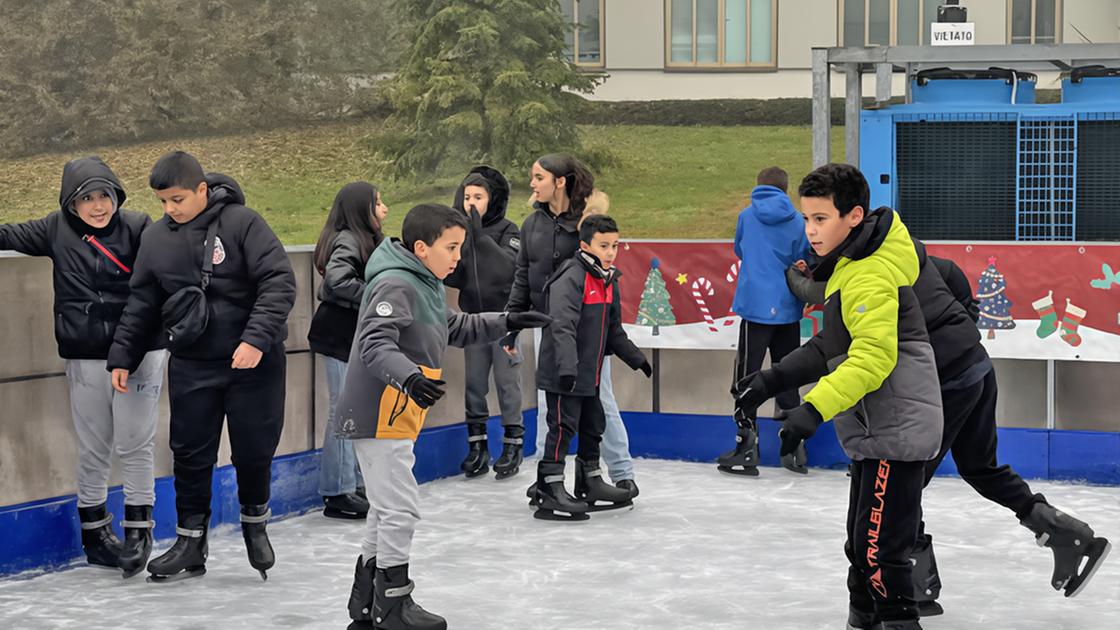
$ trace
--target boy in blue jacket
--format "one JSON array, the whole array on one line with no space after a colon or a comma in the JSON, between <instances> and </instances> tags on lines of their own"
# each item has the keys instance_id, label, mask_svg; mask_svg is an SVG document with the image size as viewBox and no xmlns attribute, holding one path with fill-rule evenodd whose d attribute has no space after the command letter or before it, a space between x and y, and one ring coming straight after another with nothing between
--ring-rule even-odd
<instances>
[{"instance_id":1,"label":"boy in blue jacket","mask_svg":"<svg viewBox=\"0 0 1120 630\"><path fill-rule=\"evenodd\" d=\"M768 349L774 365L800 345L800 322L804 304L789 290L785 275L786 268L809 255L809 244L806 238L804 220L788 196L788 173L774 165L758 173L757 186L751 191L751 204L739 214L734 245L735 254L742 262L732 310L742 318L739 335L734 382L760 370ZM718 458L718 470L732 474L757 476L759 457L755 418L736 413L735 420L738 427L735 448ZM800 404L796 389L780 393L776 397L779 418ZM792 458L785 458L782 464L797 472L805 472L803 449Z\"/></svg>"}]
</instances>

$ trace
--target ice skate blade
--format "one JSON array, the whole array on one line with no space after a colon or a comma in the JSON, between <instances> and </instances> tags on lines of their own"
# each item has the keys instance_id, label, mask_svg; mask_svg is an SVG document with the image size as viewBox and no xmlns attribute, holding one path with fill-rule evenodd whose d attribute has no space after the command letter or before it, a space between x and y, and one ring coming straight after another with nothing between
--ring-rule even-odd
<instances>
[{"instance_id":1,"label":"ice skate blade","mask_svg":"<svg viewBox=\"0 0 1120 630\"><path fill-rule=\"evenodd\" d=\"M146 581L149 583L158 583L167 584L203 576L206 572L205 566L187 569L176 574L166 576L153 574L147 577Z\"/></svg>"},{"instance_id":2,"label":"ice skate blade","mask_svg":"<svg viewBox=\"0 0 1120 630\"><path fill-rule=\"evenodd\" d=\"M1079 576L1075 576L1066 587L1065 597L1069 598L1074 597L1080 593L1091 580L1101 565L1108 556L1111 550L1111 544L1107 539L1097 538L1090 545L1090 550L1100 549L1100 553L1095 560L1090 560L1085 572Z\"/></svg>"},{"instance_id":3,"label":"ice skate blade","mask_svg":"<svg viewBox=\"0 0 1120 630\"><path fill-rule=\"evenodd\" d=\"M469 479L473 479L478 478L484 476L489 473L489 467L486 467L470 472L464 472L465 478Z\"/></svg>"},{"instance_id":4,"label":"ice skate blade","mask_svg":"<svg viewBox=\"0 0 1120 630\"><path fill-rule=\"evenodd\" d=\"M510 471L502 472L495 470L495 479L500 481L508 479L516 475L520 472L520 468L518 467Z\"/></svg>"},{"instance_id":5,"label":"ice skate blade","mask_svg":"<svg viewBox=\"0 0 1120 630\"><path fill-rule=\"evenodd\" d=\"M533 515L535 519L560 522L581 522L589 520L590 516L586 513L573 513L569 514L550 510L543 508L537 508Z\"/></svg>"},{"instance_id":6,"label":"ice skate blade","mask_svg":"<svg viewBox=\"0 0 1120 630\"><path fill-rule=\"evenodd\" d=\"M759 471L757 467L752 466L740 468L735 468L723 465L720 465L716 468L722 473L737 476L744 476L755 477L759 476Z\"/></svg>"},{"instance_id":7,"label":"ice skate blade","mask_svg":"<svg viewBox=\"0 0 1120 630\"><path fill-rule=\"evenodd\" d=\"M264 570L259 570L261 577L263 581L267 581L268 577L266 571Z\"/></svg>"},{"instance_id":8,"label":"ice skate blade","mask_svg":"<svg viewBox=\"0 0 1120 630\"><path fill-rule=\"evenodd\" d=\"M944 609L940 604L932 600L918 602L917 605L919 612L919 617L922 618L944 615Z\"/></svg>"},{"instance_id":9,"label":"ice skate blade","mask_svg":"<svg viewBox=\"0 0 1120 630\"><path fill-rule=\"evenodd\" d=\"M792 454L781 457L781 463L782 467L791 472L798 474L804 475L808 474L808 468L804 465L798 462L796 457Z\"/></svg>"},{"instance_id":10,"label":"ice skate blade","mask_svg":"<svg viewBox=\"0 0 1120 630\"><path fill-rule=\"evenodd\" d=\"M632 501L629 500L621 503L593 504L589 504L587 511L588 513L595 512L604 512L613 511L624 512L633 511L634 505Z\"/></svg>"},{"instance_id":11,"label":"ice skate blade","mask_svg":"<svg viewBox=\"0 0 1120 630\"><path fill-rule=\"evenodd\" d=\"M131 571L124 571L122 568L122 579L128 579L133 577L137 575L143 571L146 567L146 562L140 565L135 569Z\"/></svg>"},{"instance_id":12,"label":"ice skate blade","mask_svg":"<svg viewBox=\"0 0 1120 630\"><path fill-rule=\"evenodd\" d=\"M367 514L355 512L350 512L329 508L324 508L323 513L323 517L342 520L363 520L367 518Z\"/></svg>"}]
</instances>

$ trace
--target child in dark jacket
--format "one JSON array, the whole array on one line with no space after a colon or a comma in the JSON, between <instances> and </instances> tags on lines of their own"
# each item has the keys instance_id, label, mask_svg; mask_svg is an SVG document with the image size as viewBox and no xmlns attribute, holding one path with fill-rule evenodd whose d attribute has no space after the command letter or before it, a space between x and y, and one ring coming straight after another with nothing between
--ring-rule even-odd
<instances>
[{"instance_id":1,"label":"child in dark jacket","mask_svg":"<svg viewBox=\"0 0 1120 630\"><path fill-rule=\"evenodd\" d=\"M156 581L201 576L205 571L213 467L216 463L224 418L228 418L228 430L237 477L242 527L251 565L265 576L275 559L266 534L272 459L280 437L284 415L287 319L295 299L295 279L286 251L262 217L244 205L245 198L235 181L221 174L205 174L195 157L180 151L160 157L148 180L167 213L146 231L137 259L130 296L107 361L116 390L125 392L141 360L145 341L164 324L171 352L168 378L171 413L170 444L174 459L176 506L178 516L177 539L170 549L147 565ZM195 334L180 337L190 327Z\"/></svg>"},{"instance_id":2,"label":"child in dark jacket","mask_svg":"<svg viewBox=\"0 0 1120 630\"><path fill-rule=\"evenodd\" d=\"M926 462L937 456L943 428L942 409L935 358L914 288L921 266L906 226L888 207L866 212L870 194L867 182L856 167L844 164L829 164L816 169L803 180L799 189L809 242L822 261L816 268L827 283L823 330L772 368L744 379L738 386L738 414L749 415L778 392L817 381L800 406L790 411L780 430L781 456L791 455L802 441L813 435L823 420L834 419L837 437L852 461L845 551L849 561L849 627L912 630L920 628L913 590L911 556L918 530Z\"/></svg>"},{"instance_id":3,"label":"child in dark jacket","mask_svg":"<svg viewBox=\"0 0 1120 630\"><path fill-rule=\"evenodd\" d=\"M619 272L612 266L618 252L619 230L615 221L605 214L585 217L580 227L580 251L564 263L544 287L544 298L553 322L544 332L537 373L537 386L546 392L548 434L538 467L537 481L531 490L537 518L549 520L587 520L589 511L626 507L632 505L630 491L609 485L602 479L599 464L601 439L606 421L599 392L602 365L606 354L612 353L632 368L650 376L653 370L642 352L629 340L621 324L621 298L618 287ZM564 487L564 462L571 438L579 434L574 499Z\"/></svg>"},{"instance_id":4,"label":"child in dark jacket","mask_svg":"<svg viewBox=\"0 0 1120 630\"><path fill-rule=\"evenodd\" d=\"M43 218L20 224L0 225L0 249L12 249L31 256L46 256L53 261L55 332L59 353L65 362L78 449L77 502L83 547L90 564L121 568L127 578L143 569L150 553L154 483L153 448L166 353L160 349L159 338L153 335L138 341L139 364L131 393L114 392L105 367L113 337L129 294L128 285L144 230L152 223L147 215L122 208L127 196L114 172L97 156L68 161L63 170L58 210ZM125 495L124 544L116 537L106 505L111 456L115 450L120 460Z\"/></svg>"},{"instance_id":5,"label":"child in dark jacket","mask_svg":"<svg viewBox=\"0 0 1120 630\"><path fill-rule=\"evenodd\" d=\"M458 267L444 281L447 286L459 289L458 307L466 313L503 311L509 298L520 241L518 227L505 217L509 199L509 183L500 172L487 166L477 166L471 170L457 191L452 208L466 213L470 224ZM499 342L464 347L466 379L465 386L465 404L469 452L460 467L469 479L488 473L490 460L486 423L490 415L486 400L491 370L494 376L504 433L502 453L494 465L497 479L504 479L517 474L522 461L524 426L522 417L521 356L518 350L507 352Z\"/></svg>"},{"instance_id":6,"label":"child in dark jacket","mask_svg":"<svg viewBox=\"0 0 1120 630\"><path fill-rule=\"evenodd\" d=\"M809 250L802 217L793 206L788 194L788 173L777 167L770 167L758 173L757 186L751 191L751 204L739 214L734 245L735 254L742 261L732 309L741 318L733 383L760 370L768 351L772 365L776 364L800 345L800 323L804 304L792 294L785 281L785 270L796 261L804 258ZM758 435L754 417L737 418L736 447L717 458L719 471L740 475L758 476ZM776 394L777 419L784 419L785 412L799 405L798 391L791 390ZM803 465L787 461L787 467L799 472L805 472ZM804 462L804 452L796 457Z\"/></svg>"},{"instance_id":7,"label":"child in dark jacket","mask_svg":"<svg viewBox=\"0 0 1120 630\"><path fill-rule=\"evenodd\" d=\"M323 356L329 393L329 417L335 413L357 324L358 310L365 285L365 266L370 256L383 239L381 225L388 211L377 188L366 182L352 182L342 187L336 196L314 251L315 268L323 278L318 293L319 303L309 329L308 338L311 350ZM331 430L325 430L320 460L319 492L324 502L324 515L331 518L364 519L368 511L359 468L350 442L338 438Z\"/></svg>"},{"instance_id":8,"label":"child in dark jacket","mask_svg":"<svg viewBox=\"0 0 1120 630\"><path fill-rule=\"evenodd\" d=\"M452 313L447 307L442 282L457 266L468 223L463 213L441 205L421 205L410 210L403 223L401 240L384 241L369 259L360 317L337 413L332 418L332 430L353 442L367 485L370 504L362 555L358 557L348 609L354 621L373 621L374 628L446 629L446 621L417 605L410 596L414 586L408 575L411 544L419 513L419 490L411 469L415 461L413 448L430 407L443 397L442 358L448 344L464 346L495 341L511 331L547 325L548 317L540 313Z\"/></svg>"}]
</instances>

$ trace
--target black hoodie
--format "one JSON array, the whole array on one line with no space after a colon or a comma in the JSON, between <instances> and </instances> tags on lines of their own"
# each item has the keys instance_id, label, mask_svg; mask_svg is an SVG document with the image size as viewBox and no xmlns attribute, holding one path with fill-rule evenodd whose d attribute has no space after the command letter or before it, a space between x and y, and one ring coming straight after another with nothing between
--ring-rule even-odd
<instances>
[{"instance_id":1,"label":"black hoodie","mask_svg":"<svg viewBox=\"0 0 1120 630\"><path fill-rule=\"evenodd\" d=\"M505 310L513 282L515 263L520 245L519 231L516 225L506 218L510 190L508 182L502 173L488 166L477 166L467 175L478 174L486 180L490 198L486 213L481 218L481 231L473 222L461 251L461 259L454 272L444 280L445 285L460 290L459 306L462 311L468 313L496 312ZM452 205L456 210L465 211L464 197L465 185L460 185Z\"/></svg>"},{"instance_id":2,"label":"black hoodie","mask_svg":"<svg viewBox=\"0 0 1120 630\"><path fill-rule=\"evenodd\" d=\"M20 224L0 225L0 249L12 249L28 255L51 257L53 264L54 311L54 330L60 356L65 359L106 359L122 312L129 295L129 281L143 232L152 222L146 214L123 209L126 195L118 179L109 167L96 156L72 160L64 167L59 199L60 209L43 218ZM70 207L82 191L112 188L117 198L118 208L105 228L93 228L80 219ZM141 353L159 346L157 338L150 337L137 343Z\"/></svg>"},{"instance_id":3,"label":"black hoodie","mask_svg":"<svg viewBox=\"0 0 1120 630\"><path fill-rule=\"evenodd\" d=\"M506 310L513 312L519 312L543 308L543 287L564 262L573 257L579 249L578 227L581 215L570 211L558 216L553 214L547 204L534 202L534 210L523 222L520 235L520 247L516 262L514 280Z\"/></svg>"},{"instance_id":4,"label":"black hoodie","mask_svg":"<svg viewBox=\"0 0 1120 630\"><path fill-rule=\"evenodd\" d=\"M148 230L139 253L131 285L132 292L109 354L108 369L123 368L133 372L143 358L140 340L161 329L161 307L169 296L186 286L200 286L204 244L209 226L214 220L218 223L212 280L206 292L209 315L207 328L194 344L173 353L176 357L194 360L230 360L239 344L245 342L265 353L287 338L287 319L296 297L295 279L288 256L279 240L261 216L244 205L244 196L236 182L227 176L212 173L206 175L209 197L206 209L192 221L181 225L165 215Z\"/></svg>"}]
</instances>

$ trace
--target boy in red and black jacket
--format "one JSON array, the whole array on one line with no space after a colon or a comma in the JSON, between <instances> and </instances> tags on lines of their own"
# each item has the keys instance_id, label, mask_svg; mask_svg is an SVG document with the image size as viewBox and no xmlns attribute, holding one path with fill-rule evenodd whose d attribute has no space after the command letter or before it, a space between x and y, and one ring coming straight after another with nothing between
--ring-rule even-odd
<instances>
[{"instance_id":1,"label":"boy in red and black jacket","mask_svg":"<svg viewBox=\"0 0 1120 630\"><path fill-rule=\"evenodd\" d=\"M553 321L544 331L537 373L537 386L546 392L548 434L539 464L537 481L530 494L538 508L535 517L550 520L586 520L588 511L625 507L631 504L629 491L611 486L602 480L599 465L599 447L606 419L599 397L600 376L605 353L609 352L648 377L652 375L652 368L642 352L630 341L621 325L621 300L618 287L619 272L612 267L618 251L619 230L615 221L605 214L586 217L579 229L580 250L560 267L544 287L544 298ZM564 489L564 459L571 439L579 433L575 487L577 500Z\"/></svg>"}]
</instances>

